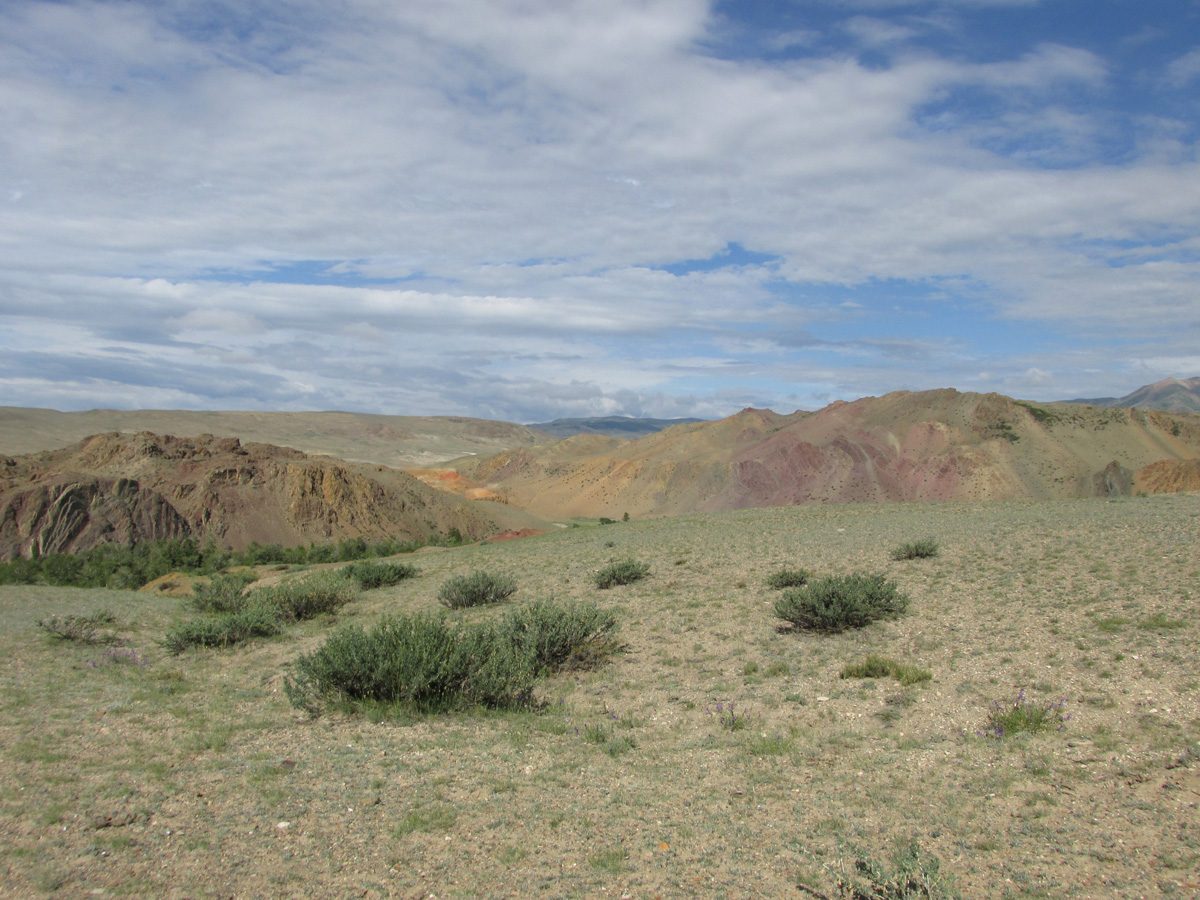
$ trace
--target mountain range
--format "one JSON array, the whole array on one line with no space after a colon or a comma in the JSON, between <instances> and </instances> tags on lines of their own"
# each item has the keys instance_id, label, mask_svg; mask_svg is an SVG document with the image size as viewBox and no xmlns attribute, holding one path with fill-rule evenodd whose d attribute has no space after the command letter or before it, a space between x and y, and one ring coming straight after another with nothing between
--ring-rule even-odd
<instances>
[{"instance_id":1,"label":"mountain range","mask_svg":"<svg viewBox=\"0 0 1200 900\"><path fill-rule=\"evenodd\" d=\"M1185 379L1169 378L1140 388L1121 398L1105 398L1072 400L1067 402L1118 408L1152 409L1170 412L1189 412L1200 413L1200 377Z\"/></svg>"}]
</instances>

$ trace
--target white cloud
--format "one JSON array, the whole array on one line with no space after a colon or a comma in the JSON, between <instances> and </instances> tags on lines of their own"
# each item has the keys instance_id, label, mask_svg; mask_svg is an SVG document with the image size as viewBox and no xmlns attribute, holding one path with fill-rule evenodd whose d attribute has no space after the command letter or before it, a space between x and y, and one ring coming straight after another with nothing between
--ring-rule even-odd
<instances>
[{"instance_id":1,"label":"white cloud","mask_svg":"<svg viewBox=\"0 0 1200 900\"><path fill-rule=\"evenodd\" d=\"M1192 237L1200 227L1200 174L1184 130L1162 123L1153 149L1118 166L1097 159L1108 128L1100 115L1058 103L1058 89L1102 90L1113 76L1105 60L1082 49L1046 43L1008 61L982 63L911 53L878 70L841 56L770 63L716 59L699 49L715 22L701 0L496 3L422 0L401 4L347 3L335 17L320 3L247 6L248 37L198 25L190 5L14 3L0 12L0 133L19 136L0 149L0 328L56 336L41 389L14 369L0 383L12 396L51 397L59 380L73 398L111 390L120 369L151 400L209 406L205 383L223 366L233 373L224 402L302 402L359 407L381 401L397 412L472 412L474 402L507 416L534 415L534 401L600 410L627 403L653 409L710 408L770 392L689 384L704 373L769 371L778 396L796 401L834 390L880 393L899 377L930 387L974 379L980 370L1052 392L1066 369L1053 358L962 359L940 342L916 345L931 358L927 374L901 371L910 344L883 333L823 342L830 354L863 358L858 371L836 374L808 341L788 337L868 311L868 300L822 291L951 278L995 315L1096 334L1129 328L1139 351L1189 325L1198 274ZM882 15L930 3L846 2L860 42L903 43L910 28ZM350 287L270 283L273 265L328 259L323 277L414 278L412 283ZM672 276L659 266L718 255L731 243L778 256L778 263ZM938 120L917 115L961 91L985 91L997 104L991 117L949 105ZM174 368L179 384L149 391L155 364ZM804 29L780 35L776 48L814 44ZM1189 79L1191 53L1174 63L1171 77ZM70 378L95 363L96 379ZM1035 386L1028 371L1054 373Z\"/></svg>"}]
</instances>

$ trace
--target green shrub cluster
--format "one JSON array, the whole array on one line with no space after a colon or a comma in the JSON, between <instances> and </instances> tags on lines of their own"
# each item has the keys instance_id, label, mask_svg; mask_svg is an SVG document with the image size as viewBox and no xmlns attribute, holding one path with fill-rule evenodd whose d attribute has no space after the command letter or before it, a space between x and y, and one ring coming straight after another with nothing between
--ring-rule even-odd
<instances>
[{"instance_id":1,"label":"green shrub cluster","mask_svg":"<svg viewBox=\"0 0 1200 900\"><path fill-rule=\"evenodd\" d=\"M245 588L256 579L252 574L244 573L214 574L208 582L195 585L189 602L192 608L201 613L222 614L239 612L246 604Z\"/></svg>"},{"instance_id":2,"label":"green shrub cluster","mask_svg":"<svg viewBox=\"0 0 1200 900\"><path fill-rule=\"evenodd\" d=\"M39 627L52 636L61 640L74 641L82 643L99 643L113 639L111 633L101 631L103 627L115 624L115 617L109 610L102 610L84 617L80 615L54 616L38 621Z\"/></svg>"},{"instance_id":3,"label":"green shrub cluster","mask_svg":"<svg viewBox=\"0 0 1200 900\"><path fill-rule=\"evenodd\" d=\"M631 559L612 563L599 570L594 576L594 582L597 588L603 590L614 586L632 583L648 576L650 572L650 566Z\"/></svg>"},{"instance_id":4,"label":"green shrub cluster","mask_svg":"<svg viewBox=\"0 0 1200 900\"><path fill-rule=\"evenodd\" d=\"M515 611L499 621L467 626L426 614L386 617L371 629L345 628L333 633L317 651L299 658L285 687L292 704L315 713L327 702L402 705L424 713L475 705L506 708L528 706L537 677L584 657L593 660L615 649L616 617L583 602L562 607L543 602Z\"/></svg>"},{"instance_id":5,"label":"green shrub cluster","mask_svg":"<svg viewBox=\"0 0 1200 900\"><path fill-rule=\"evenodd\" d=\"M765 581L768 587L775 590L781 590L794 587L801 587L807 584L813 577L813 573L803 568L795 569L785 568L767 577Z\"/></svg>"},{"instance_id":6,"label":"green shrub cluster","mask_svg":"<svg viewBox=\"0 0 1200 900\"><path fill-rule=\"evenodd\" d=\"M893 550L891 554L891 558L898 561L903 560L922 559L936 557L940 551L938 544L933 539L922 539L905 543Z\"/></svg>"},{"instance_id":7,"label":"green shrub cluster","mask_svg":"<svg viewBox=\"0 0 1200 900\"><path fill-rule=\"evenodd\" d=\"M400 563L382 563L356 562L345 567L346 574L358 583L361 588L368 590L393 585L416 575L418 570L412 565Z\"/></svg>"},{"instance_id":8,"label":"green shrub cluster","mask_svg":"<svg viewBox=\"0 0 1200 900\"><path fill-rule=\"evenodd\" d=\"M993 702L982 734L986 736L1001 739L1020 733L1039 733L1050 729L1063 730L1068 717L1063 713L1064 699L1055 702L1039 703L1027 698L1022 688L1015 699L1009 703L1003 704L998 701Z\"/></svg>"},{"instance_id":9,"label":"green shrub cluster","mask_svg":"<svg viewBox=\"0 0 1200 900\"><path fill-rule=\"evenodd\" d=\"M507 575L497 575L480 570L466 575L453 577L444 583L439 590L438 599L450 609L457 609L497 603L506 599L516 592L518 587L515 579Z\"/></svg>"},{"instance_id":10,"label":"green shrub cluster","mask_svg":"<svg viewBox=\"0 0 1200 900\"><path fill-rule=\"evenodd\" d=\"M146 542L130 546L103 544L89 551L76 554L53 553L0 563L0 584L45 584L54 586L103 587L118 589L136 589L168 573L211 574L233 567L271 564L308 565L350 561L389 556L412 551L426 545L459 546L465 541L458 529L452 528L447 535L434 536L426 541L403 542L390 539L377 542L354 538L332 544L286 547L276 543L264 545L252 542L245 550L235 551L218 548L213 541L202 547L192 537Z\"/></svg>"},{"instance_id":11,"label":"green shrub cluster","mask_svg":"<svg viewBox=\"0 0 1200 900\"><path fill-rule=\"evenodd\" d=\"M787 590L775 603L775 614L800 629L835 634L850 628L862 627L878 619L894 617L904 612L908 605L908 598L899 591L895 583L885 579L882 575L856 573L851 575L825 577L811 581L802 587Z\"/></svg>"},{"instance_id":12,"label":"green shrub cluster","mask_svg":"<svg viewBox=\"0 0 1200 900\"><path fill-rule=\"evenodd\" d=\"M841 670L841 678L878 678L893 677L903 685L907 686L932 679L932 673L914 665L900 663L893 659L870 653L862 663L848 665Z\"/></svg>"},{"instance_id":13,"label":"green shrub cluster","mask_svg":"<svg viewBox=\"0 0 1200 900\"><path fill-rule=\"evenodd\" d=\"M191 647L223 647L239 644L256 637L268 637L278 634L291 622L333 613L358 596L358 584L339 572L322 572L244 593L237 586L238 578L226 576L215 589L211 584L203 589L208 599L199 604L193 599L193 605L210 614L202 618L182 623L167 631L163 644L171 653L178 654Z\"/></svg>"}]
</instances>

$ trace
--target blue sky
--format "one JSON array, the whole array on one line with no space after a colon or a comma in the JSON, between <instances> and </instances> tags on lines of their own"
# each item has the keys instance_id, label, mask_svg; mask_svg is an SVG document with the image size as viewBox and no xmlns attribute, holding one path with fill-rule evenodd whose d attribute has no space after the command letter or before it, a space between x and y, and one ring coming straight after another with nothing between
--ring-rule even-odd
<instances>
[{"instance_id":1,"label":"blue sky","mask_svg":"<svg viewBox=\"0 0 1200 900\"><path fill-rule=\"evenodd\" d=\"M695 0L375 0L26 2L0 4L0 404L57 408L326 409L532 421L595 414L722 417L749 405L788 412L900 389L959 388L1040 400L1122 395L1153 380L1200 375L1200 0L782 0L718 3Z\"/></svg>"}]
</instances>

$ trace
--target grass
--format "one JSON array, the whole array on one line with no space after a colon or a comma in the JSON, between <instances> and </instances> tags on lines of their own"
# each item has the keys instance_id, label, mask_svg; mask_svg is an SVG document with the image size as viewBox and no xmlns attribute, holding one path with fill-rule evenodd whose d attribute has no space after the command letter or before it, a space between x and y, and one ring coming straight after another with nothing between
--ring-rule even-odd
<instances>
[{"instance_id":1,"label":"grass","mask_svg":"<svg viewBox=\"0 0 1200 900\"><path fill-rule=\"evenodd\" d=\"M631 584L648 576L650 572L649 565L631 559L612 563L600 569L593 577L593 582L598 590L606 590L615 586Z\"/></svg>"},{"instance_id":2,"label":"grass","mask_svg":"<svg viewBox=\"0 0 1200 900\"><path fill-rule=\"evenodd\" d=\"M449 609L460 609L499 603L511 597L518 589L517 581L512 576L482 571L477 571L464 575L457 575L446 581L439 590L438 599Z\"/></svg>"},{"instance_id":3,"label":"grass","mask_svg":"<svg viewBox=\"0 0 1200 900\"><path fill-rule=\"evenodd\" d=\"M891 558L896 561L933 558L939 554L940 549L936 541L928 538L903 543L891 552Z\"/></svg>"},{"instance_id":4,"label":"grass","mask_svg":"<svg viewBox=\"0 0 1200 900\"><path fill-rule=\"evenodd\" d=\"M1126 502L805 506L622 523L601 535L662 576L625 589L597 592L591 575L612 561L595 529L562 529L534 540L470 546L414 556L421 573L324 615L288 622L278 637L174 657L160 643L172 626L201 615L183 599L131 592L15 586L0 587L0 896L83 896L98 889L135 896L209 896L304 892L312 896L653 896L808 896L797 885L844 900L837 880L853 875L881 887L899 884L897 854L920 837L918 871L952 877L963 898L1057 896L1091 880L1109 894L1187 895L1200 849L1188 800L1199 765L1187 750L1200 744L1200 712L1195 689L1195 560L1182 550L1200 540L1200 497L1184 495ZM510 616L538 605L586 604L621 627L594 636L596 648L624 645L622 653L573 653L533 677L527 705L510 710L456 704L434 715L377 704L329 701L315 720L290 705L283 680L343 628L368 632L389 618L442 618L451 629L500 628ZM792 559L827 577L868 570L912 534L954 533L955 550L934 565L892 565L887 573L911 603L904 614L840 632L781 629L772 593L762 581ZM514 572L522 590L506 602L447 612L437 597L439 584L471 571ZM995 697L1009 708L1023 684L1034 707L1071 700L1041 731L980 740ZM122 627L112 644L50 639L38 621L110 610ZM894 674L910 665L937 678L905 687ZM563 629L528 626L548 655ZM1113 836L1138 836L1141 858L1112 845ZM875 678L839 677L859 665L886 673ZM129 823L95 830L96 816Z\"/></svg>"}]
</instances>

